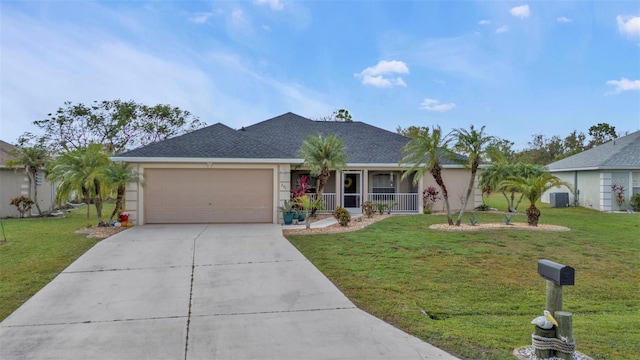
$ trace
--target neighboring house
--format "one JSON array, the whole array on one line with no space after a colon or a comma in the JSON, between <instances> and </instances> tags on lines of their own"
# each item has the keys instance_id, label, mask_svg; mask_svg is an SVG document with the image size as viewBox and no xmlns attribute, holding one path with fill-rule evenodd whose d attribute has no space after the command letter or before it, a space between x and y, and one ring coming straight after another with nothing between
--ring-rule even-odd
<instances>
[{"instance_id":1,"label":"neighboring house","mask_svg":"<svg viewBox=\"0 0 640 360\"><path fill-rule=\"evenodd\" d=\"M612 211L619 210L611 185L623 186L625 202L624 209L628 207L631 196L640 193L640 130L553 163L548 166L549 170L556 176L572 185L573 189L569 190L565 187L550 190L542 199L546 202L550 201L550 193L569 193L569 204L605 211Z\"/></svg>"},{"instance_id":2,"label":"neighboring house","mask_svg":"<svg viewBox=\"0 0 640 360\"><path fill-rule=\"evenodd\" d=\"M8 168L5 164L12 159L10 152L16 147L0 139L0 217L20 217L16 207L10 204L13 198L23 195L33 199L33 185L29 187L29 180L23 169L19 168ZM44 172L39 175L38 196L38 201L43 212L50 209L55 200L55 187L47 181L44 176ZM32 209L32 214L37 214L35 203Z\"/></svg>"},{"instance_id":3,"label":"neighboring house","mask_svg":"<svg viewBox=\"0 0 640 360\"><path fill-rule=\"evenodd\" d=\"M130 214L130 220L138 224L157 223L247 223L251 222L276 223L282 218L277 209L285 200L289 200L298 180L310 172L302 164L298 152L305 136L320 133L324 135L335 134L345 141L348 166L341 172L332 171L323 198L326 211L332 211L338 204L353 212L361 212L362 201L394 203L393 212L422 213L421 193L424 187L436 184L428 173L418 185L412 185L411 179L401 180L403 170L397 165L402 156L401 149L411 139L361 122L336 122L314 121L289 112L280 116L237 130L228 127L220 123L115 156L112 160L128 163L144 177L144 184L129 184L126 194L126 209ZM459 165L445 162L443 176L448 187L452 208L461 207L459 196L465 193L470 172ZM309 178L310 191L315 192L315 179ZM436 203L433 210L442 210L442 203ZM473 199L468 206L474 208Z\"/></svg>"}]
</instances>

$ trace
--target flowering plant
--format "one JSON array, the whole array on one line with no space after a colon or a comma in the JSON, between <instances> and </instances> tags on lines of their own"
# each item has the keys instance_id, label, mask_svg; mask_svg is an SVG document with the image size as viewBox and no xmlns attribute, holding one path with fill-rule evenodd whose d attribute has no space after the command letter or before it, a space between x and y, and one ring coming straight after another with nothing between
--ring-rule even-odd
<instances>
[{"instance_id":1,"label":"flowering plant","mask_svg":"<svg viewBox=\"0 0 640 360\"><path fill-rule=\"evenodd\" d=\"M306 175L302 175L304 176L299 177L296 182L296 189L292 190L291 199L295 199L306 194L306 191L310 188L307 184L308 177Z\"/></svg>"},{"instance_id":2,"label":"flowering plant","mask_svg":"<svg viewBox=\"0 0 640 360\"><path fill-rule=\"evenodd\" d=\"M623 210L624 205L625 201L625 191L624 186L615 184L614 183L611 187L612 191L613 191L615 196L615 200L619 208L619 210Z\"/></svg>"},{"instance_id":3,"label":"flowering plant","mask_svg":"<svg viewBox=\"0 0 640 360\"><path fill-rule=\"evenodd\" d=\"M429 186L428 188L423 191L423 206L425 210L429 212L431 211L434 204L434 203L440 199L439 192L434 186Z\"/></svg>"}]
</instances>

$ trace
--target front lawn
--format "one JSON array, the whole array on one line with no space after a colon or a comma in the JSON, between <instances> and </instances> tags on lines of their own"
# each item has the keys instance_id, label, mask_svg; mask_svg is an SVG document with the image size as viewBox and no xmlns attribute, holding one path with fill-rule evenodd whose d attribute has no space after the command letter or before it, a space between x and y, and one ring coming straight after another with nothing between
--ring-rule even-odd
<instances>
[{"instance_id":1,"label":"front lawn","mask_svg":"<svg viewBox=\"0 0 640 360\"><path fill-rule=\"evenodd\" d=\"M410 333L462 358L481 359L512 359L511 350L530 344L534 326L529 323L535 317L541 315L545 305L545 282L537 273L537 260L546 258L575 268L575 286L564 286L564 310L574 313L573 324L577 350L598 359L632 359L640 353L640 214L609 214L581 208L551 208L542 203L540 222L570 227L570 232L511 230L485 230L477 232L450 232L430 230L429 225L447 221L443 215L394 216L356 232L288 237L291 242L330 279L360 308ZM476 212L476 218L481 222L504 222L504 215ZM513 215L513 221L526 222L525 215ZM498 198L492 198L490 205L503 205ZM527 206L523 203L519 211L524 212Z\"/></svg>"},{"instance_id":2,"label":"front lawn","mask_svg":"<svg viewBox=\"0 0 640 360\"><path fill-rule=\"evenodd\" d=\"M95 206L91 206L91 220L86 219L86 207L81 207L67 214L66 218L45 218L1 219L8 242L0 247L0 322L4 319L54 278L69 265L99 241L98 239L88 239L86 234L76 234L75 230L97 224ZM113 209L113 204L105 204L103 215L109 214ZM0 238L2 233L0 228Z\"/></svg>"}]
</instances>

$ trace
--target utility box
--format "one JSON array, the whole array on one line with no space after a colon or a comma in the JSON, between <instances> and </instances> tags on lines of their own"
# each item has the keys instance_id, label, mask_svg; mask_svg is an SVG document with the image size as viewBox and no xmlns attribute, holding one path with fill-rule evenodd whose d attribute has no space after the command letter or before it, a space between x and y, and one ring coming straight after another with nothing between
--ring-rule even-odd
<instances>
[{"instance_id":1,"label":"utility box","mask_svg":"<svg viewBox=\"0 0 640 360\"><path fill-rule=\"evenodd\" d=\"M569 205L569 194L567 193L561 193L557 192L555 193L550 193L550 206L555 208L568 207Z\"/></svg>"}]
</instances>

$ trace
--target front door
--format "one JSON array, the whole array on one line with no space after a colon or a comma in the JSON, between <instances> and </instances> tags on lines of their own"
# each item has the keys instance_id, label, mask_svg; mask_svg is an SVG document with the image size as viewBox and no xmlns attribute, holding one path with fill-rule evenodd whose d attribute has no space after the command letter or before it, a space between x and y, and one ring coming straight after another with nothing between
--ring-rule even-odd
<instances>
[{"instance_id":1,"label":"front door","mask_svg":"<svg viewBox=\"0 0 640 360\"><path fill-rule=\"evenodd\" d=\"M352 213L361 213L362 198L362 194L361 190L362 186L361 181L361 171L348 171L343 173L343 207L350 211Z\"/></svg>"}]
</instances>

